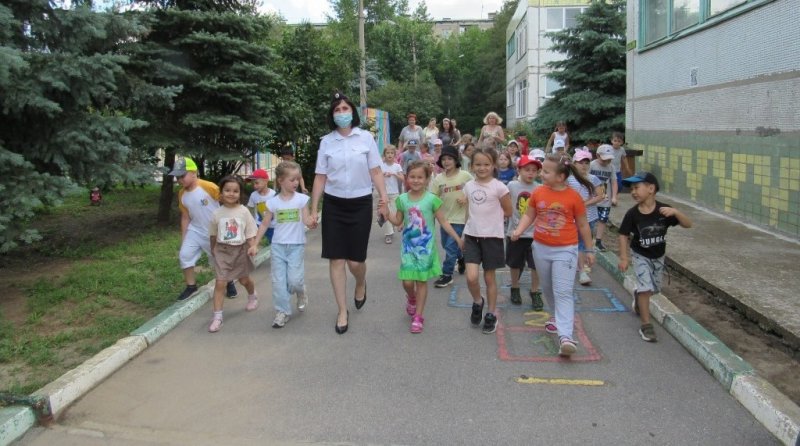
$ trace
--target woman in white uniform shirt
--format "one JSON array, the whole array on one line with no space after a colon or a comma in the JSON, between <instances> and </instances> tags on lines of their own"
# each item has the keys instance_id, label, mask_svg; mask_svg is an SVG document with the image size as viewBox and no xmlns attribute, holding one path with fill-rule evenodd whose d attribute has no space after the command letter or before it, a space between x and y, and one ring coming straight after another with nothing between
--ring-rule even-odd
<instances>
[{"instance_id":1,"label":"woman in white uniform shirt","mask_svg":"<svg viewBox=\"0 0 800 446\"><path fill-rule=\"evenodd\" d=\"M324 210L321 223L322 243L322 257L330 260L330 276L338 309L335 331L341 335L348 330L348 312L346 302L346 264L356 281L354 299L356 310L365 304L367 296L366 265L367 246L373 219L372 190L373 184L379 194L379 208L386 207L387 199L383 176L380 168L381 160L375 140L370 133L359 128L360 120L356 107L349 99L340 93L335 93L327 117L331 132L322 138L319 149L313 186L310 221L316 225L320 198L324 195Z\"/></svg>"}]
</instances>

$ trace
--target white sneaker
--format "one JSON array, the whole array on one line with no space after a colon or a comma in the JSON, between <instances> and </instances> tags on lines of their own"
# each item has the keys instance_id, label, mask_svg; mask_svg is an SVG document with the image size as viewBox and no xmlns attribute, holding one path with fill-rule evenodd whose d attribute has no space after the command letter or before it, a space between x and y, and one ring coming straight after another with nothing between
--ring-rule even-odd
<instances>
[{"instance_id":1,"label":"white sneaker","mask_svg":"<svg viewBox=\"0 0 800 446\"><path fill-rule=\"evenodd\" d=\"M308 302L308 298L307 296L305 286L302 293L298 293L296 294L297 300L297 306L298 310L302 312L305 311Z\"/></svg>"},{"instance_id":2,"label":"white sneaker","mask_svg":"<svg viewBox=\"0 0 800 446\"><path fill-rule=\"evenodd\" d=\"M591 284L591 278L585 270L584 270L580 272L579 277L579 282L580 284L585 286Z\"/></svg>"},{"instance_id":3,"label":"white sneaker","mask_svg":"<svg viewBox=\"0 0 800 446\"><path fill-rule=\"evenodd\" d=\"M281 328L285 326L285 325L288 321L290 317L290 316L285 313L281 312L278 312L275 317L273 321L272 327L275 328Z\"/></svg>"}]
</instances>

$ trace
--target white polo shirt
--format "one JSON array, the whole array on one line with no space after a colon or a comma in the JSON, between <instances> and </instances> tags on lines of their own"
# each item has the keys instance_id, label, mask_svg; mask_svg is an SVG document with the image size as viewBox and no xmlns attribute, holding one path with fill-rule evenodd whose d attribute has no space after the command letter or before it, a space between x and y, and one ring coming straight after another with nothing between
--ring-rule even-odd
<instances>
[{"instance_id":1,"label":"white polo shirt","mask_svg":"<svg viewBox=\"0 0 800 446\"><path fill-rule=\"evenodd\" d=\"M324 193L341 198L355 198L370 195L372 191L372 180L369 170L381 166L381 160L375 140L369 132L354 127L348 136L342 136L336 129L322 138L318 154L315 173L327 175Z\"/></svg>"}]
</instances>

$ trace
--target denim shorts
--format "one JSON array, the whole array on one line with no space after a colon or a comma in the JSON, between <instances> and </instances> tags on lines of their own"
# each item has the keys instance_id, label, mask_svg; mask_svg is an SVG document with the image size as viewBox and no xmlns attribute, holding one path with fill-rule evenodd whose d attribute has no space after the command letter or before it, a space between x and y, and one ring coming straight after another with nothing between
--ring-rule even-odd
<instances>
[{"instance_id":1,"label":"denim shorts","mask_svg":"<svg viewBox=\"0 0 800 446\"><path fill-rule=\"evenodd\" d=\"M579 236L578 247L579 252L586 252L586 248L584 243L579 232ZM593 238L595 233L596 219L595 221L589 222L590 231L592 235Z\"/></svg>"},{"instance_id":2,"label":"denim shorts","mask_svg":"<svg viewBox=\"0 0 800 446\"><path fill-rule=\"evenodd\" d=\"M598 206L597 208L598 214L598 221L602 222L607 224L609 221L610 212L611 208L609 207L602 207Z\"/></svg>"}]
</instances>

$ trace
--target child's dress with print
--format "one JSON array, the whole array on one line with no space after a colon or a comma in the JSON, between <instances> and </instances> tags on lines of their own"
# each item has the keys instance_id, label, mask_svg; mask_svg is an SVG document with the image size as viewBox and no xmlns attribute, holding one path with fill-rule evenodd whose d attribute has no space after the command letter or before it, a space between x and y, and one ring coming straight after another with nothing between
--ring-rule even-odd
<instances>
[{"instance_id":1,"label":"child's dress with print","mask_svg":"<svg viewBox=\"0 0 800 446\"><path fill-rule=\"evenodd\" d=\"M396 199L396 209L404 214L404 226L402 230L401 265L398 275L399 280L418 281L426 281L441 275L441 266L435 241L435 213L442 204L441 199L428 191L418 200L412 201L406 192Z\"/></svg>"}]
</instances>

